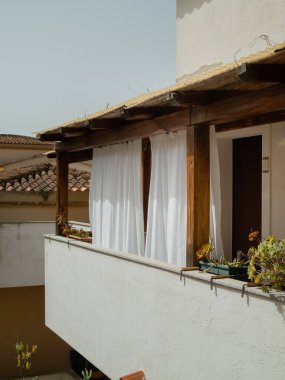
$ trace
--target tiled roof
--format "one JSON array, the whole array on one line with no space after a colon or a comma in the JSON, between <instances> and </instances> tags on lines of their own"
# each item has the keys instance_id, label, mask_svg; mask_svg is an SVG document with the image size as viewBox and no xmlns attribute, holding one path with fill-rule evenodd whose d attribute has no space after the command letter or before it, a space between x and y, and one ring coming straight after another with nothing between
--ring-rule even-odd
<instances>
[{"instance_id":1,"label":"tiled roof","mask_svg":"<svg viewBox=\"0 0 285 380\"><path fill-rule=\"evenodd\" d=\"M11 191L26 192L48 192L57 191L56 180L56 167L49 163L45 164L35 165L0 173L0 191L13 192ZM69 169L69 191L85 191L89 189L90 179L90 173L76 170L77 169Z\"/></svg>"},{"instance_id":2,"label":"tiled roof","mask_svg":"<svg viewBox=\"0 0 285 380\"><path fill-rule=\"evenodd\" d=\"M33 137L20 135L6 134L0 134L0 144L10 144L29 145L35 145L52 146L54 142L45 142Z\"/></svg>"}]
</instances>

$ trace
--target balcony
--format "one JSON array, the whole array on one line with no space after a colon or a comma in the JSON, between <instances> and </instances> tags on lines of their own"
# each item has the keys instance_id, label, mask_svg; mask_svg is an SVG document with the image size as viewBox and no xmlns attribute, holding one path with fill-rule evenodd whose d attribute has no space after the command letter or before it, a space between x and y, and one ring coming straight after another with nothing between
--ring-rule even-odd
<instances>
[{"instance_id":1,"label":"balcony","mask_svg":"<svg viewBox=\"0 0 285 380\"><path fill-rule=\"evenodd\" d=\"M120 252L102 250L88 244L53 235L45 235L46 325L112 379L117 379L122 375L142 368L149 380L197 379L195 380L215 378L230 379L271 378L276 380L282 379L285 368L284 356L285 350L285 299L282 292L265 295L258 289L247 289L243 298L241 294L242 282L229 279L223 279L215 282L212 291L210 285L210 274L190 271L181 277L179 267Z\"/></svg>"}]
</instances>

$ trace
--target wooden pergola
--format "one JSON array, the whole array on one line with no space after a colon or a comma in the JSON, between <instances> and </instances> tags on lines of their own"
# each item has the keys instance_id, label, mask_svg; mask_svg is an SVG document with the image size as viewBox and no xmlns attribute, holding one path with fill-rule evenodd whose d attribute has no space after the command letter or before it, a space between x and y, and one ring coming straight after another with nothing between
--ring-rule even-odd
<instances>
[{"instance_id":1,"label":"wooden pergola","mask_svg":"<svg viewBox=\"0 0 285 380\"><path fill-rule=\"evenodd\" d=\"M92 148L139 138L143 139L143 160L142 164L144 215L146 229L148 195L150 175L150 152L149 137L155 134L183 129L187 130L187 265L195 265L195 251L209 238L210 171L209 166L209 127L214 124L217 131L248 127L285 120L285 45L280 45L250 57L240 63L230 64L198 76L190 77L187 81L156 92L149 93L120 105L39 133L40 140L55 141L55 152L57 163L58 192L57 197L57 214L68 218L68 164L76 162L91 160ZM58 222L57 233L61 235L61 226Z\"/></svg>"}]
</instances>

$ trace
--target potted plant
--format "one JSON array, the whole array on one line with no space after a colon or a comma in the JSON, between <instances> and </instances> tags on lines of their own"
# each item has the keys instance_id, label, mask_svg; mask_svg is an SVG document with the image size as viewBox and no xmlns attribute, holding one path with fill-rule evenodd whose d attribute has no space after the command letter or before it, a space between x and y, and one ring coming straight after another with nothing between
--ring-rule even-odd
<instances>
[{"instance_id":1,"label":"potted plant","mask_svg":"<svg viewBox=\"0 0 285 380\"><path fill-rule=\"evenodd\" d=\"M57 219L61 221L60 222L62 231L62 236L82 241L91 243L92 241L92 235L91 231L87 231L81 228L76 228L65 219L65 218L62 217Z\"/></svg>"},{"instance_id":2,"label":"potted plant","mask_svg":"<svg viewBox=\"0 0 285 380\"><path fill-rule=\"evenodd\" d=\"M231 262L226 260L224 256L222 256L218 259L214 257L212 253L215 248L211 240L209 242L203 245L196 253L199 263L200 270L216 275L229 276L242 281L248 281L247 271L248 267L248 259L247 255L240 251L237 253L237 257Z\"/></svg>"},{"instance_id":3,"label":"potted plant","mask_svg":"<svg viewBox=\"0 0 285 380\"><path fill-rule=\"evenodd\" d=\"M72 226L73 225L67 224L63 229L63 236L64 236L77 240L87 242L92 242L92 233L81 228L79 229Z\"/></svg>"},{"instance_id":4,"label":"potted plant","mask_svg":"<svg viewBox=\"0 0 285 380\"><path fill-rule=\"evenodd\" d=\"M256 284L261 286L263 291L267 293L269 292L269 286L277 290L285 290L285 239L279 240L273 235L268 236L263 242L259 239L257 230L255 232L250 235L250 240L255 241L258 243L257 247L250 248L249 253L249 258L248 277Z\"/></svg>"}]
</instances>

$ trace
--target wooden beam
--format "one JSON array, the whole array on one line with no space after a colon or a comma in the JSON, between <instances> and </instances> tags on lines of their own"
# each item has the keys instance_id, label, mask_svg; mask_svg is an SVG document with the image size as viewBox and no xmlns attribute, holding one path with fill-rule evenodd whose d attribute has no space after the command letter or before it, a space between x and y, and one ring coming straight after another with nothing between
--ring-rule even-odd
<instances>
[{"instance_id":1,"label":"wooden beam","mask_svg":"<svg viewBox=\"0 0 285 380\"><path fill-rule=\"evenodd\" d=\"M93 154L93 149L85 149L87 150L83 150L74 152L66 152L66 159L69 164L72 163L87 161L92 160Z\"/></svg>"},{"instance_id":2,"label":"wooden beam","mask_svg":"<svg viewBox=\"0 0 285 380\"><path fill-rule=\"evenodd\" d=\"M87 161L92 160L93 154L93 149L87 149L85 150L73 152L66 152L65 155L65 159L68 164L73 163ZM57 153L56 151L52 151L47 154L47 158L48 158L52 159L57 157Z\"/></svg>"},{"instance_id":3,"label":"wooden beam","mask_svg":"<svg viewBox=\"0 0 285 380\"><path fill-rule=\"evenodd\" d=\"M144 120L176 112L180 111L183 108L180 106L173 106L169 105L171 106L159 106L143 107L139 107L123 108L121 111L121 117L125 120Z\"/></svg>"},{"instance_id":4,"label":"wooden beam","mask_svg":"<svg viewBox=\"0 0 285 380\"><path fill-rule=\"evenodd\" d=\"M254 117L239 120L232 122L217 125L215 128L216 128L216 132L221 132L230 130L250 127L258 125L276 123L276 122L285 121L285 111L280 111L271 113L266 114L262 114Z\"/></svg>"},{"instance_id":5,"label":"wooden beam","mask_svg":"<svg viewBox=\"0 0 285 380\"><path fill-rule=\"evenodd\" d=\"M212 124L219 125L244 119L248 119L256 116L285 110L285 85L276 85L252 92L248 93L244 93L222 100L216 101L209 105L191 107L190 118L188 109L148 120L135 122L130 123L122 120L118 123L117 119L103 121L110 123L114 122L114 128L105 130L89 131L87 135L75 138L71 138L61 142L56 143L56 151L80 150L87 149L92 147L115 143L128 140L134 138L144 138L163 131L177 130L183 126L187 125ZM92 121L88 128L95 127L95 121Z\"/></svg>"},{"instance_id":6,"label":"wooden beam","mask_svg":"<svg viewBox=\"0 0 285 380\"><path fill-rule=\"evenodd\" d=\"M87 129L87 130L91 132L95 130L102 130L102 131L111 129L115 127L117 128L123 125L125 122L118 113L118 115L117 117L109 118L96 118L92 120L91 119Z\"/></svg>"},{"instance_id":7,"label":"wooden beam","mask_svg":"<svg viewBox=\"0 0 285 380\"><path fill-rule=\"evenodd\" d=\"M56 151L51 151L47 153L46 156L48 159L52 159L56 158Z\"/></svg>"},{"instance_id":8,"label":"wooden beam","mask_svg":"<svg viewBox=\"0 0 285 380\"><path fill-rule=\"evenodd\" d=\"M209 126L196 126L191 125L187 130L187 262L186 266L192 266L197 264L196 252L201 246L203 244L207 242L209 238L209 221L210 199L210 176L209 153Z\"/></svg>"},{"instance_id":9,"label":"wooden beam","mask_svg":"<svg viewBox=\"0 0 285 380\"><path fill-rule=\"evenodd\" d=\"M37 134L37 138L43 141L64 141L67 139L84 135L91 133L91 131L95 129L98 130L107 130L116 126L120 126L123 124L123 120L120 117L111 119L112 118L98 118L90 120L81 121L77 123L55 129L41 134L42 133Z\"/></svg>"},{"instance_id":10,"label":"wooden beam","mask_svg":"<svg viewBox=\"0 0 285 380\"><path fill-rule=\"evenodd\" d=\"M285 83L285 64L251 64L243 63L237 70L237 74L242 81L249 82L262 82L267 83L265 82L276 83Z\"/></svg>"},{"instance_id":11,"label":"wooden beam","mask_svg":"<svg viewBox=\"0 0 285 380\"><path fill-rule=\"evenodd\" d=\"M222 124L242 119L253 117L262 114L270 113L285 110L285 85L277 85L264 88L247 94L241 95L222 101L218 101L206 106L199 106L191 108L191 125L206 124Z\"/></svg>"},{"instance_id":12,"label":"wooden beam","mask_svg":"<svg viewBox=\"0 0 285 380\"><path fill-rule=\"evenodd\" d=\"M230 97L234 97L239 95L243 95L248 93L248 91L232 90L206 90L202 91L182 91L172 92L168 94L168 98L171 104L179 106L204 105L212 103L216 101L227 99Z\"/></svg>"},{"instance_id":13,"label":"wooden beam","mask_svg":"<svg viewBox=\"0 0 285 380\"><path fill-rule=\"evenodd\" d=\"M56 234L61 236L63 231L64 224L68 221L68 163L65 157L65 153L59 152L57 155L57 163L56 167L57 181L56 204Z\"/></svg>"},{"instance_id":14,"label":"wooden beam","mask_svg":"<svg viewBox=\"0 0 285 380\"><path fill-rule=\"evenodd\" d=\"M72 130L72 129L64 131L63 133L62 131L62 137L63 135L64 139L75 137L79 137L85 135L86 133L86 128L83 128L79 130Z\"/></svg>"},{"instance_id":15,"label":"wooden beam","mask_svg":"<svg viewBox=\"0 0 285 380\"><path fill-rule=\"evenodd\" d=\"M95 131L88 135L77 138L72 138L64 142L59 142L54 145L57 152L83 150L94 147L126 141L132 139L145 138L158 133L178 130L184 128L189 125L190 119L189 110L184 110L179 112L144 121L128 124L106 131Z\"/></svg>"},{"instance_id":16,"label":"wooden beam","mask_svg":"<svg viewBox=\"0 0 285 380\"><path fill-rule=\"evenodd\" d=\"M42 141L63 141L64 139L64 138L61 134L53 132L49 133L48 132L43 134L37 134L37 138L38 138Z\"/></svg>"},{"instance_id":17,"label":"wooden beam","mask_svg":"<svg viewBox=\"0 0 285 380\"><path fill-rule=\"evenodd\" d=\"M87 133L91 130L107 130L111 128L117 128L125 125L125 121L129 121L144 120L160 116L179 111L192 105L205 105L220 100L225 99L246 93L245 91L235 90L190 90L186 91L171 91L154 97L141 103L139 106L123 107L108 112L100 117L75 121L69 125L63 126L45 133L38 135L42 140L51 141L63 141L74 136L80 136Z\"/></svg>"}]
</instances>

